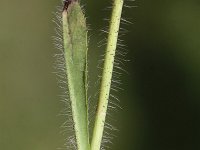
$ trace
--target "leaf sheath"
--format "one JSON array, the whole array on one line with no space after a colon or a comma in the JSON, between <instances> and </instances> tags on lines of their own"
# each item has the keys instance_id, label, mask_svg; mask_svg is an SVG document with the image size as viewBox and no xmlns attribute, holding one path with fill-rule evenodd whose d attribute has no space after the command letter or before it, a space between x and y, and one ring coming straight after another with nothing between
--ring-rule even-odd
<instances>
[{"instance_id":1,"label":"leaf sheath","mask_svg":"<svg viewBox=\"0 0 200 150\"><path fill-rule=\"evenodd\" d=\"M88 124L87 101L86 87L87 75L87 66L86 62L87 54L87 30L85 18L80 6L79 2L74 1L69 5L67 9L64 9L62 16L63 20L63 31L64 49L66 65L66 70L67 80L71 105L72 109L72 113L74 124L75 133L77 149L80 150L89 150L90 148L89 141Z\"/></svg>"}]
</instances>

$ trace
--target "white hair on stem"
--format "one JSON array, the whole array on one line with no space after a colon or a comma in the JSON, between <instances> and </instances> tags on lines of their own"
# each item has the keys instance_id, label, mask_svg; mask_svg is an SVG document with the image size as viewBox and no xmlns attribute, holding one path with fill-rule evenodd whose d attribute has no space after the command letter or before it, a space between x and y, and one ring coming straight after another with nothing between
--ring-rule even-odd
<instances>
[{"instance_id":1,"label":"white hair on stem","mask_svg":"<svg viewBox=\"0 0 200 150\"><path fill-rule=\"evenodd\" d=\"M63 6L63 2L62 1L61 5L56 7L56 12L53 13L54 17L52 20L55 25L55 35L52 37L54 46L57 50L53 57L54 57L55 61L53 66L55 70L54 74L56 75L57 83L60 89L60 93L58 96L61 103L62 101L63 107L58 116L61 116L65 121L61 124L60 128L61 128L60 134L62 134L64 138L63 144L64 145L56 149L62 150L66 149L77 150L76 139L74 132L74 124L72 116L71 103L69 99L69 93L67 84L66 67L64 54L63 37L62 17Z\"/></svg>"},{"instance_id":2,"label":"white hair on stem","mask_svg":"<svg viewBox=\"0 0 200 150\"><path fill-rule=\"evenodd\" d=\"M111 113L115 111L115 110L122 109L119 103L119 99L116 95L116 93L118 93L123 90L120 86L122 84L120 78L122 74L122 72L128 73L123 67L125 66L125 62L129 61L125 59L125 57L127 53L127 48L123 40L119 39L127 33L129 31L125 29L120 27L119 30L119 34L117 40L117 47L114 58L113 65L112 75L110 83L110 91L108 99L108 106L104 106L107 107L106 116L106 120L102 119L103 123L105 121L103 132L103 135L101 143L101 149L109 148L112 143L112 139L116 136L111 136L111 132L115 131L116 128L110 127L112 126L107 126L107 123L112 117ZM98 47L104 47L109 44L108 38L103 38L102 40L98 42ZM106 26L100 30L101 34L105 35L110 34L110 28ZM132 24L132 22L123 18L120 17L121 24L127 25L128 24ZM105 61L105 55L102 55L103 59L101 59L99 65L98 66L101 70L106 69L102 67L102 63L106 62ZM122 5L126 8L132 8L132 6L127 2L132 2L132 0L131 1L125 0L125 3ZM95 138L93 142L92 140L92 150L96 150L99 149L94 147L99 145L100 144L95 142ZM104 10L109 10L113 8L113 4L111 7L108 7ZM104 80L101 75L99 80ZM104 21L109 21L109 19L105 18ZM94 130L95 133L95 130L99 130L96 127ZM116 1L115 6L117 3ZM97 124L94 125L98 126ZM106 130L111 129L108 131ZM94 133L93 136L95 136Z\"/></svg>"}]
</instances>

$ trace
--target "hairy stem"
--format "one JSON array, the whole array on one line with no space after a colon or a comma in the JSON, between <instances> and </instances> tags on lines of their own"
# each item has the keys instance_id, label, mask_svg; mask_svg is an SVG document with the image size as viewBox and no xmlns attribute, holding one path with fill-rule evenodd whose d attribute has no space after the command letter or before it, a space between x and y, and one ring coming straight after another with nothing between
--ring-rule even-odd
<instances>
[{"instance_id":1,"label":"hairy stem","mask_svg":"<svg viewBox=\"0 0 200 150\"><path fill-rule=\"evenodd\" d=\"M104 66L103 71L101 84L100 91L99 101L94 127L91 145L91 150L100 150L103 133L105 122L109 96L111 84L112 75L114 63L114 60L116 51L118 36L120 24L122 9L124 0L114 0L113 3L113 7L112 14L111 18L107 44L105 58Z\"/></svg>"},{"instance_id":2,"label":"hairy stem","mask_svg":"<svg viewBox=\"0 0 200 150\"><path fill-rule=\"evenodd\" d=\"M64 7L62 16L63 20L63 33L64 47L66 66L66 73L70 99L72 111L76 141L77 150L90 150L89 137L88 128L87 97L86 91L87 73L87 36L87 30L86 25L85 18L80 6L79 2L75 1L70 1L68 5Z\"/></svg>"}]
</instances>

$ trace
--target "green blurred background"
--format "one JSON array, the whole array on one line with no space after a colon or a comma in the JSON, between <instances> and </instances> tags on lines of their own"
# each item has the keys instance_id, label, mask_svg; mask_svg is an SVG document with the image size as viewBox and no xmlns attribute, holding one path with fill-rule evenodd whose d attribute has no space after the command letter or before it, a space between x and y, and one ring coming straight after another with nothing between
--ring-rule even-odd
<instances>
[{"instance_id":1,"label":"green blurred background","mask_svg":"<svg viewBox=\"0 0 200 150\"><path fill-rule=\"evenodd\" d=\"M177 150L200 149L200 40L200 0L138 0L129 4L138 6L137 8L125 9L123 16L131 20L134 24L123 27L129 31L123 38L129 52L127 56L131 61L127 63L125 68L130 74L124 74L122 78L123 82L122 86L125 90L118 93L123 109L118 111L116 114L117 121L115 123L120 131L115 133L117 135L110 149L117 150ZM54 49L51 38L54 34L54 25L51 20L54 16L55 8L60 2L59 0L36 0L32 1L22 0L13 1L1 0L0 3L0 150L54 150L63 144L63 137L60 133L59 127L64 120L57 116L62 107L58 97L60 91L56 82L53 66L54 60L53 55L58 51ZM95 77L98 73L96 67L99 56L103 52L103 48L97 48L97 42L103 38L99 30L107 24L103 19L109 16L109 12L104 9L109 6L107 0L96 1L92 0L82 0L85 9L88 22L90 26L91 43L89 55L90 55L90 84L92 86L97 78Z\"/></svg>"}]
</instances>

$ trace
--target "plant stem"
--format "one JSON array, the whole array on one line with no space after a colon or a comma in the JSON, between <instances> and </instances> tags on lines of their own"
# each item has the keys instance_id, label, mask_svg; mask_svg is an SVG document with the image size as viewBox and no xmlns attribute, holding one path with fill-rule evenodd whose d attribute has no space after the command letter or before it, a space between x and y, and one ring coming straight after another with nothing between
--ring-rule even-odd
<instances>
[{"instance_id":1,"label":"plant stem","mask_svg":"<svg viewBox=\"0 0 200 150\"><path fill-rule=\"evenodd\" d=\"M112 75L116 50L118 37L119 30L121 18L122 9L124 0L114 0L113 4L113 8L112 13L110 25L106 50L104 66L103 71L101 84L100 91L99 102L96 115L93 133L91 145L91 150L100 150L101 144L104 128L105 123L106 115L108 104L109 96L111 84Z\"/></svg>"},{"instance_id":2,"label":"plant stem","mask_svg":"<svg viewBox=\"0 0 200 150\"><path fill-rule=\"evenodd\" d=\"M76 141L77 150L90 150L89 137L88 127L87 98L86 90L87 74L87 63L86 65L87 59L87 29L84 15L81 9L79 2L73 1L67 6L69 7L64 8L62 15L63 23L63 35L64 49L66 65L66 71L69 94L72 111Z\"/></svg>"}]
</instances>

